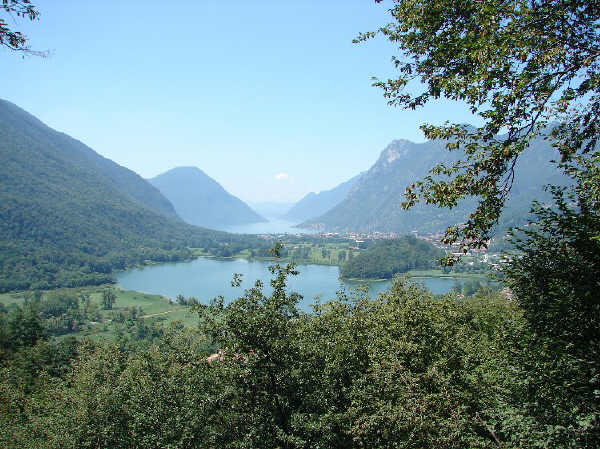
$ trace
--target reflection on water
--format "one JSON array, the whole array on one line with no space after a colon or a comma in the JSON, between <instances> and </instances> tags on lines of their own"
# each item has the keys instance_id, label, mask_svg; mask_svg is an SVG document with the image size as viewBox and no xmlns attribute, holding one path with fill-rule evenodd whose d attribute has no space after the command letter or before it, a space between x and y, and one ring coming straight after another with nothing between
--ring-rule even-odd
<instances>
[{"instance_id":1,"label":"reflection on water","mask_svg":"<svg viewBox=\"0 0 600 449\"><path fill-rule=\"evenodd\" d=\"M257 260L233 259L224 260L200 258L193 261L158 265L126 271L118 274L117 279L122 288L164 295L174 299L179 293L189 297L195 297L207 304L211 299L221 295L229 301L242 295L244 289L251 288L256 280L261 280L265 286L265 293L271 293L270 284L271 274L268 270L269 262ZM308 310L317 297L325 301L335 298L337 290L344 289L349 292L361 285L369 285L369 295L374 296L388 288L392 281L363 282L339 280L339 267L315 265L299 265L300 276L290 278L289 289L302 294L304 298L299 306L304 310ZM455 286L456 280L449 278L427 278L415 280L421 282L435 294L447 293ZM242 288L231 287L232 273L241 273L243 277Z\"/></svg>"}]
</instances>

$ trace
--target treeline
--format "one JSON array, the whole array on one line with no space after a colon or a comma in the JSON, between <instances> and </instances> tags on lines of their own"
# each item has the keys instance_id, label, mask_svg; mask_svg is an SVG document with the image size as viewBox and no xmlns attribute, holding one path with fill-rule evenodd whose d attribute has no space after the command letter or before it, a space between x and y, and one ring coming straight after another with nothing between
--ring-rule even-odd
<instances>
[{"instance_id":1,"label":"treeline","mask_svg":"<svg viewBox=\"0 0 600 449\"><path fill-rule=\"evenodd\" d=\"M112 271L150 262L171 262L185 260L192 257L191 250L184 248L167 250L158 248L133 248L129 250L113 251L103 255L96 255L70 248L62 251L54 245L35 245L32 241L31 244L23 243L15 245L8 243L4 245L3 257L0 261L0 292L31 289L36 290L43 290L61 287L78 287L90 285L99 285L114 282Z\"/></svg>"},{"instance_id":2,"label":"treeline","mask_svg":"<svg viewBox=\"0 0 600 449\"><path fill-rule=\"evenodd\" d=\"M63 337L71 335L83 336L93 326L100 326L108 336L115 337L121 346L144 340L152 341L163 334L162 324L163 318L144 319L144 309L139 306L113 308L118 298L113 288L104 288L99 291L100 301L92 300L90 291L81 290L76 292L62 290L44 293L37 291L27 293L22 304L13 303L5 304L0 303L0 359L5 360L22 349L35 346L39 342L55 341L55 337Z\"/></svg>"},{"instance_id":3,"label":"treeline","mask_svg":"<svg viewBox=\"0 0 600 449\"><path fill-rule=\"evenodd\" d=\"M24 304L0 304L0 409L1 415L18 403L9 404L2 401L9 398L19 401L34 400L40 388L51 388L48 383L65 381L73 370L76 362L89 355L97 348L104 347L105 343L74 337L87 326L92 325L106 327L110 323L110 338L123 354L134 354L164 338L168 330L161 322L160 318L144 319L141 307L129 307L111 311L105 318L100 312L100 305L90 299L89 294L73 294L66 292L45 293L33 292L26 297ZM4 427L0 432L0 446L5 447L18 447L19 442L8 443L11 434ZM11 418L7 416L3 423L10 422ZM176 325L178 331L184 328L180 325ZM19 397L11 396L18 391ZM27 402L19 402L20 407Z\"/></svg>"},{"instance_id":4,"label":"treeline","mask_svg":"<svg viewBox=\"0 0 600 449\"><path fill-rule=\"evenodd\" d=\"M258 255L267 255L270 243L255 236L230 234L195 227L148 213L148 217L142 217L142 226L137 216L114 230L106 230L99 224L78 222L78 217L71 215L68 219L68 226L74 228L72 233L58 227L61 222L54 217L43 216L29 217L26 222L37 220L35 227L41 226L45 228L43 236L27 230L23 222L14 221L15 217L7 214L0 219L0 269L0 292L30 289L48 289L60 287L76 287L88 285L98 285L113 281L113 271L151 262L171 262L187 260L193 257L192 248L202 248L211 255L228 257L250 248ZM68 210L63 210L64 215L69 216Z\"/></svg>"},{"instance_id":5,"label":"treeline","mask_svg":"<svg viewBox=\"0 0 600 449\"><path fill-rule=\"evenodd\" d=\"M201 248L211 255L222 257L229 257L248 249L258 256L268 256L269 243L254 236L237 236L221 235L215 231L206 231L206 236L191 238L187 241L183 240L176 246L161 249L160 243L148 243L153 246L135 246L108 251L97 254L71 247L62 249L56 244L45 245L34 242L0 242L2 258L0 260L0 293L17 290L43 290L61 287L77 287L110 283L114 282L113 271L148 263L172 262L188 260L193 257L193 251L184 244L189 243L197 248Z\"/></svg>"},{"instance_id":6,"label":"treeline","mask_svg":"<svg viewBox=\"0 0 600 449\"><path fill-rule=\"evenodd\" d=\"M496 282L493 283L487 280L476 279L472 279L461 281L457 279L452 289L452 292L460 295L471 296L478 293L490 293L497 290L501 289L501 284Z\"/></svg>"},{"instance_id":7,"label":"treeline","mask_svg":"<svg viewBox=\"0 0 600 449\"><path fill-rule=\"evenodd\" d=\"M406 236L398 239L375 242L369 245L367 249L362 251L357 255L348 260L341 268L341 277L349 278L391 279L394 275L407 272L414 269L427 269L439 266L439 259L444 255L442 251L428 242L412 236Z\"/></svg>"},{"instance_id":8,"label":"treeline","mask_svg":"<svg viewBox=\"0 0 600 449\"><path fill-rule=\"evenodd\" d=\"M28 292L25 296L22 305L15 303L4 304L0 303L0 326L3 330L2 347L22 346L23 335L37 335L37 337L25 337L31 344L40 339L55 337L78 333L93 324L98 325L109 322L113 323L123 323L127 320L135 321L144 315L141 306L113 309L117 296L112 288L105 287L99 291L100 301L92 300L90 291L75 291L61 290L43 293L39 291ZM101 313L104 309L108 315Z\"/></svg>"},{"instance_id":9,"label":"treeline","mask_svg":"<svg viewBox=\"0 0 600 449\"><path fill-rule=\"evenodd\" d=\"M219 257L231 257L239 254L245 251L252 257L271 257L270 250L272 247L273 243L268 240L252 235L248 235L224 234L228 237L226 239L222 238L214 242L210 245L203 248L211 255Z\"/></svg>"}]
</instances>

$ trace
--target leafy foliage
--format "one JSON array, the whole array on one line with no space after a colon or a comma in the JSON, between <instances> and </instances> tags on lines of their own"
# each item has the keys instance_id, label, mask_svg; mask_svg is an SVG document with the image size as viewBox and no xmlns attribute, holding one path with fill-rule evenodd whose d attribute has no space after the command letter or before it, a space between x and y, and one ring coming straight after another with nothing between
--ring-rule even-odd
<instances>
[{"instance_id":1,"label":"leafy foliage","mask_svg":"<svg viewBox=\"0 0 600 449\"><path fill-rule=\"evenodd\" d=\"M391 105L414 109L441 97L464 102L484 120L484 126L475 130L463 125L448 123L442 126L423 125L422 129L428 139L446 139L448 150L464 149L465 156L451 164L440 164L432 169L429 176L406 189L406 207L411 207L420 199L441 207L454 208L460 199L471 196L479 197L479 203L464 225L451 227L446 232L445 242L462 241L466 248L485 246L494 225L498 221L513 181L515 164L530 142L554 121L559 124L552 129L549 137L564 162L576 155L594 152L598 137L600 31L598 25L600 10L595 2L580 0L486 1L470 0L465 2L420 0L410 1L396 0L390 11L391 22L376 31L360 35L355 41L364 41L380 34L398 46L401 55L392 58L399 73L398 78L375 82ZM506 138L497 137L501 130L507 130Z\"/></svg>"},{"instance_id":2,"label":"leafy foliage","mask_svg":"<svg viewBox=\"0 0 600 449\"><path fill-rule=\"evenodd\" d=\"M528 386L523 385L524 394L533 387L537 393L528 407L539 409L540 420L549 426L558 419L570 417L570 428L555 430L559 432L578 432L585 444L600 444L600 411L596 404L589 403L588 397L598 397L600 390L600 332L598 326L600 322L600 283L596 274L600 268L600 220L597 197L588 187L585 181L590 175L580 168L578 184L574 189L552 188L554 203L552 207L535 204L532 210L538 219L526 228L514 231L513 236L518 251L504 269L506 283L513 291L535 333L531 343L538 348L538 357L526 361L530 366L536 364L545 374L544 379L536 379ZM554 402L557 394L578 405L569 411L550 407Z\"/></svg>"},{"instance_id":3,"label":"leafy foliage","mask_svg":"<svg viewBox=\"0 0 600 449\"><path fill-rule=\"evenodd\" d=\"M587 353L589 343L600 340L599 330L597 324L600 320L600 280L594 275L600 268L600 243L597 238L600 233L600 217L598 208L591 204L588 194L582 191L574 192L554 187L553 192L555 199L554 207L545 207L536 203L533 210L538 219L528 227L512 234L519 252L513 254L514 260L504 269L508 284L515 293L538 333L557 339L568 341Z\"/></svg>"},{"instance_id":4,"label":"leafy foliage","mask_svg":"<svg viewBox=\"0 0 600 449\"><path fill-rule=\"evenodd\" d=\"M6 21L0 17L0 46L4 47L12 51L22 52L26 54L34 54L40 56L44 56L45 52L40 52L32 51L27 42L27 37L22 33L10 28ZM21 18L25 18L35 22L39 17L39 12L30 0L2 0L0 4L0 12L4 13L14 20L14 16Z\"/></svg>"},{"instance_id":5,"label":"leafy foliage","mask_svg":"<svg viewBox=\"0 0 600 449\"><path fill-rule=\"evenodd\" d=\"M584 379L575 359L567 356L549 340L540 340L516 302L494 292L461 301L453 294L437 300L419 286L397 278L390 290L373 300L359 292L315 306L314 313L304 314L295 307L301 295L287 291L287 277L297 273L293 265L273 265L272 294L265 296L260 281L227 306L218 298L209 306L196 305L201 318L199 330L170 327L149 346L97 344L82 343L69 353L74 361L42 366L28 385L10 376L10 369L0 368L0 440L4 447L70 448L121 447L157 448L228 447L266 447L299 448L322 447L473 448L598 447L595 392L571 387ZM29 349L12 356L11 369L33 356ZM41 351L46 342L28 347Z\"/></svg>"}]
</instances>

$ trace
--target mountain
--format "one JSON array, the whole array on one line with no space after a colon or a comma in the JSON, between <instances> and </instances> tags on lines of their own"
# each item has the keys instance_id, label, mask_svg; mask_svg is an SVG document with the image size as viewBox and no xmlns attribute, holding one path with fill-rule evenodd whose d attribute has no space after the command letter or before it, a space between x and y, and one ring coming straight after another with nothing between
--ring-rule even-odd
<instances>
[{"instance_id":1,"label":"mountain","mask_svg":"<svg viewBox=\"0 0 600 449\"><path fill-rule=\"evenodd\" d=\"M268 218L274 218L276 219L281 218L294 206L295 202L270 202L248 202L249 206L255 211L261 215Z\"/></svg>"},{"instance_id":2,"label":"mountain","mask_svg":"<svg viewBox=\"0 0 600 449\"><path fill-rule=\"evenodd\" d=\"M168 171L149 180L174 206L177 213L183 220L190 224L212 228L221 228L225 226L262 222L267 221L255 212L246 204L236 197L230 194L218 183L197 167L178 167Z\"/></svg>"},{"instance_id":3,"label":"mountain","mask_svg":"<svg viewBox=\"0 0 600 449\"><path fill-rule=\"evenodd\" d=\"M401 206L405 187L426 176L431 168L440 162L451 163L460 157L460 153L446 151L444 141L429 141L422 143L414 143L407 140L395 140L383 150L377 162L357 181L343 201L333 208L319 217L305 221L299 227L316 228L332 231L387 232L407 233L416 230L420 232L437 232L445 230L447 226L464 222L475 204L475 199L467 199L451 210L420 204L408 211L403 210ZM516 177L507 207L501 219L499 229L524 223L532 200L537 199L544 201L550 197L542 188L547 184L565 184L569 181L549 161L558 154L547 142L540 138L532 142L531 146L519 159L516 169Z\"/></svg>"},{"instance_id":4,"label":"mountain","mask_svg":"<svg viewBox=\"0 0 600 449\"><path fill-rule=\"evenodd\" d=\"M177 218L173 205L154 187L133 171L121 166L109 159L103 157L79 141L63 133L51 129L33 116L11 103L0 99L0 116L3 131L7 136L11 133L19 133L23 144L27 143L32 144L42 153L43 157L60 158L68 161L73 167L94 172L94 176L111 185L127 198L153 211L171 218ZM8 156L9 150L4 146L5 156Z\"/></svg>"},{"instance_id":5,"label":"mountain","mask_svg":"<svg viewBox=\"0 0 600 449\"><path fill-rule=\"evenodd\" d=\"M300 200L282 217L291 221L301 222L318 217L331 209L344 200L353 187L358 181L362 175L362 173L356 176L332 189L317 193L311 192Z\"/></svg>"},{"instance_id":6,"label":"mountain","mask_svg":"<svg viewBox=\"0 0 600 449\"><path fill-rule=\"evenodd\" d=\"M157 261L178 260L190 257L190 247L232 250L241 237L191 226L178 219L170 202L155 188L133 172L99 155L80 142L50 128L34 117L11 103L0 100L0 291L33 288L38 289L103 283L111 280L111 271L149 260Z\"/></svg>"}]
</instances>

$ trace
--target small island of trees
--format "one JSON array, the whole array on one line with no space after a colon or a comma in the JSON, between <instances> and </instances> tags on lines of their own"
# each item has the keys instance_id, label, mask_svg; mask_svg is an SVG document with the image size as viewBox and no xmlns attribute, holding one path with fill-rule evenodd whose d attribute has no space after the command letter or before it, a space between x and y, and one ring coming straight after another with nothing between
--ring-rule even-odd
<instances>
[{"instance_id":1,"label":"small island of trees","mask_svg":"<svg viewBox=\"0 0 600 449\"><path fill-rule=\"evenodd\" d=\"M394 275L416 269L429 269L439 266L439 260L445 253L428 242L412 236L407 236L397 239L377 242L346 262L341 269L341 277L346 278L375 279L391 279Z\"/></svg>"}]
</instances>

